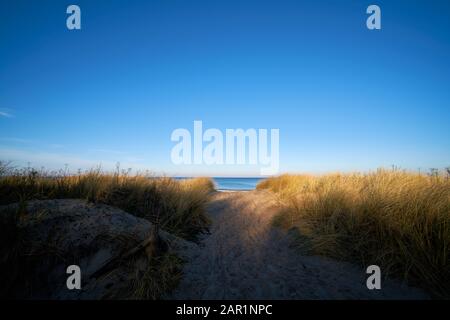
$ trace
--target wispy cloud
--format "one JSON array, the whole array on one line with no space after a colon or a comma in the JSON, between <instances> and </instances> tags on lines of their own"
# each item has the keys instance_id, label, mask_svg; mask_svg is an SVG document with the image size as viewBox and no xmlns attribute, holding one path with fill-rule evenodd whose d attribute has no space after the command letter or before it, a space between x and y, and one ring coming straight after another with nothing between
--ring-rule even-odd
<instances>
[{"instance_id":1,"label":"wispy cloud","mask_svg":"<svg viewBox=\"0 0 450 320\"><path fill-rule=\"evenodd\" d=\"M59 149L64 148L64 145L60 144L57 144L54 143L50 144L47 146L53 149Z\"/></svg>"},{"instance_id":2,"label":"wispy cloud","mask_svg":"<svg viewBox=\"0 0 450 320\"><path fill-rule=\"evenodd\" d=\"M139 163L144 161L145 159L141 157L138 157L131 155L127 152L122 151L118 150L101 148L96 148L94 149L90 149L90 151L96 154L99 153L102 157L104 153L104 155L107 156L119 157L121 160L127 163Z\"/></svg>"},{"instance_id":3,"label":"wispy cloud","mask_svg":"<svg viewBox=\"0 0 450 320\"><path fill-rule=\"evenodd\" d=\"M10 113L4 111L0 111L0 117L9 118L14 118L14 116Z\"/></svg>"},{"instance_id":4,"label":"wispy cloud","mask_svg":"<svg viewBox=\"0 0 450 320\"><path fill-rule=\"evenodd\" d=\"M64 153L42 152L29 151L13 148L4 148L0 147L1 160L13 161L15 163L20 166L28 165L28 163L37 168L42 166L48 169L59 169L64 168L66 164L68 165L70 170L85 169L89 169L94 168L100 165L105 170L115 170L117 162L115 161L108 161L92 158L86 158L71 154ZM144 171L149 168L145 164L128 161L120 162L122 168L131 168L138 171Z\"/></svg>"},{"instance_id":5,"label":"wispy cloud","mask_svg":"<svg viewBox=\"0 0 450 320\"><path fill-rule=\"evenodd\" d=\"M1 109L0 107L0 117L9 118L14 118L14 116L11 109L3 109L5 108Z\"/></svg>"},{"instance_id":6,"label":"wispy cloud","mask_svg":"<svg viewBox=\"0 0 450 320\"><path fill-rule=\"evenodd\" d=\"M48 143L37 140L27 139L16 137L0 137L0 143L3 142L6 144L19 144L32 146L44 148L57 149L61 149L65 147L64 145L55 143Z\"/></svg>"},{"instance_id":7,"label":"wispy cloud","mask_svg":"<svg viewBox=\"0 0 450 320\"><path fill-rule=\"evenodd\" d=\"M122 151L109 149L99 148L95 148L97 149L91 149L92 152L101 153L118 154L125 154L127 153Z\"/></svg>"},{"instance_id":8,"label":"wispy cloud","mask_svg":"<svg viewBox=\"0 0 450 320\"><path fill-rule=\"evenodd\" d=\"M8 142L19 143L30 143L34 142L32 140L19 138L13 137L0 137L0 141Z\"/></svg>"}]
</instances>

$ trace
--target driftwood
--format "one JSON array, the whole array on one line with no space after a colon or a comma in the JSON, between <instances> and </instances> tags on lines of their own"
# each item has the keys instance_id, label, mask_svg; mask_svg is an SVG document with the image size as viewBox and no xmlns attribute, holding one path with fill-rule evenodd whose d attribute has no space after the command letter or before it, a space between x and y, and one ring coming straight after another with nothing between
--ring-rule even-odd
<instances>
[{"instance_id":1,"label":"driftwood","mask_svg":"<svg viewBox=\"0 0 450 320\"><path fill-rule=\"evenodd\" d=\"M161 241L157 227L153 226L152 227L150 234L148 238L141 242L136 246L124 253L118 256L112 258L107 261L97 270L89 277L96 279L108 272L116 268L121 262L131 258L145 250L146 256L150 258L157 256L161 253Z\"/></svg>"},{"instance_id":2,"label":"driftwood","mask_svg":"<svg viewBox=\"0 0 450 320\"><path fill-rule=\"evenodd\" d=\"M135 280L128 269L139 271L146 267L156 258L172 246L172 236L162 230L158 231L158 217L152 221L131 215L120 209L107 205L90 203L80 199L55 199L51 200L33 200L26 203L26 219L20 220L20 228L23 230L21 240L23 244L21 251L33 256L32 263L18 263L10 267L17 269L23 266L19 271L20 276L15 276L7 292L11 297L39 299L78 299L82 298L93 299L101 298L114 292L118 294L128 282ZM68 290L66 280L69 276L66 272L69 265L77 265L82 272L82 290ZM7 210L18 211L20 204L16 204L0 207L0 211ZM150 207L149 212L158 213ZM48 275L43 279L42 274ZM7 273L13 275L13 271Z\"/></svg>"}]
</instances>

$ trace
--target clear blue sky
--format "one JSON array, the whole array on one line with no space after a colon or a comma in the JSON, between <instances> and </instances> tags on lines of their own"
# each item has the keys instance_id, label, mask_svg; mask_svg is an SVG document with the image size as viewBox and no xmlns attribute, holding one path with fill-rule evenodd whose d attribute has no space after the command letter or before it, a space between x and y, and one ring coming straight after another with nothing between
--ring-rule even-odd
<instances>
[{"instance_id":1,"label":"clear blue sky","mask_svg":"<svg viewBox=\"0 0 450 320\"><path fill-rule=\"evenodd\" d=\"M123 167L146 168L159 173L182 175L255 175L255 168L240 167L174 166L170 161L171 133L176 128L192 128L194 120L202 120L205 128L280 128L280 172L313 172L367 170L394 165L410 169L450 166L450 1L366 1L362 0L322 1L236 1L232 0L210 1L155 0L149 1L14 1L0 2L0 158L22 166L28 162L37 167L60 168L67 162L72 170L90 167L101 162L106 169L119 160ZM366 7L377 3L382 9L382 30L372 32L366 28ZM66 7L71 4L80 5L82 13L82 31L69 31L66 27Z\"/></svg>"}]
</instances>

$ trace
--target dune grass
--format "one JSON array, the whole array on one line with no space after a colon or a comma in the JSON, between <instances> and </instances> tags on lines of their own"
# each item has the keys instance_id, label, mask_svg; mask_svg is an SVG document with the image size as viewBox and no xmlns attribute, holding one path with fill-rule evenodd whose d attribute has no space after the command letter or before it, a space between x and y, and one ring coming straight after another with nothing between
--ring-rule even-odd
<instances>
[{"instance_id":1,"label":"dune grass","mask_svg":"<svg viewBox=\"0 0 450 320\"><path fill-rule=\"evenodd\" d=\"M192 241L201 232L207 229L209 222L204 210L210 194L214 189L214 183L208 178L201 178L182 180L177 180L165 177L153 177L147 174L139 174L134 175L118 170L114 173L105 173L99 169L95 169L73 175L61 171L51 173L28 168L17 170L9 168L4 164L0 164L0 205L3 205L35 199L63 199L70 198L85 199L92 202L102 203L117 207L129 213L158 224L160 228L175 235Z\"/></svg>"},{"instance_id":2,"label":"dune grass","mask_svg":"<svg viewBox=\"0 0 450 320\"><path fill-rule=\"evenodd\" d=\"M133 283L131 285L130 293L127 298L134 300L154 300L159 299L176 287L182 276L180 266L183 262L180 257L173 253L168 253L161 256L151 258L149 262L149 266L143 274L135 274Z\"/></svg>"},{"instance_id":3,"label":"dune grass","mask_svg":"<svg viewBox=\"0 0 450 320\"><path fill-rule=\"evenodd\" d=\"M97 169L73 175L63 171L49 173L43 170L38 171L30 168L20 169L14 169L0 162L0 205L15 203L20 203L20 208L25 208L26 201L33 200L76 198L117 207L131 214L148 220L154 223L161 229L179 237L189 240L195 240L198 235L207 230L210 223L205 211L205 206L214 187L213 182L207 178L202 178L179 180L163 177L153 177L147 174L132 174L118 170L114 173L107 173ZM178 279L182 261L170 252L164 252L150 260L148 271L143 278L138 281L136 286L133 290L131 298L136 299L157 299L176 285ZM18 264L29 264L28 258L20 255L24 245L21 241L21 231L18 223L21 213L3 210L0 215L0 250L1 274L6 276L16 269Z\"/></svg>"},{"instance_id":4,"label":"dune grass","mask_svg":"<svg viewBox=\"0 0 450 320\"><path fill-rule=\"evenodd\" d=\"M361 174L331 174L322 176L300 175L286 175L268 179L260 183L257 188L271 190L278 195L283 209L274 221L277 225L287 228L294 228L299 236L299 243L306 244L312 253L358 263L363 266L379 265L384 275L400 277L409 283L426 289L435 297L450 298L450 179L446 176L437 174L425 175L395 171L379 170L375 173Z\"/></svg>"}]
</instances>

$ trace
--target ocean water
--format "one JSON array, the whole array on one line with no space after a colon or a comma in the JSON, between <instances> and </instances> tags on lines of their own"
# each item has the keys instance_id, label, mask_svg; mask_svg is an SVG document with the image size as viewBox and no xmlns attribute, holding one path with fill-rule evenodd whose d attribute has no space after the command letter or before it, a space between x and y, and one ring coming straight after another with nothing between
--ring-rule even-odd
<instances>
[{"instance_id":1,"label":"ocean water","mask_svg":"<svg viewBox=\"0 0 450 320\"><path fill-rule=\"evenodd\" d=\"M258 183L266 178L244 178L222 177L212 177L215 185L216 190L221 191L248 191L255 190ZM178 180L190 179L190 177L174 177Z\"/></svg>"},{"instance_id":2,"label":"ocean water","mask_svg":"<svg viewBox=\"0 0 450 320\"><path fill-rule=\"evenodd\" d=\"M245 191L252 190L256 189L256 185L265 178L230 178L214 177L213 179L215 183L217 190L222 191Z\"/></svg>"}]
</instances>

